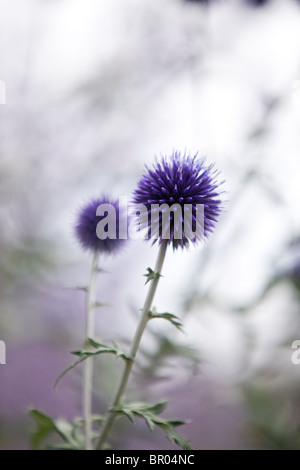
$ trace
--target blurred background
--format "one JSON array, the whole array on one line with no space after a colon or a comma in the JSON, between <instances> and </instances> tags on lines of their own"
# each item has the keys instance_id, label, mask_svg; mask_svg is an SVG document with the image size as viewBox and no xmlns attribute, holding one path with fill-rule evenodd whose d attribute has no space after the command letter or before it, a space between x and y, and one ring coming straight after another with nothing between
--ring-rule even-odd
<instances>
[{"instance_id":1,"label":"blurred background","mask_svg":"<svg viewBox=\"0 0 300 470\"><path fill-rule=\"evenodd\" d=\"M300 449L300 365L293 364L291 343L300 338L300 186L300 2L296 0L208 0L99 0L0 0L0 78L6 86L6 104L0 104L0 339L6 343L6 365L0 365L0 449L28 449L34 424L28 415L28 406L35 406L47 414L69 420L81 414L81 367L69 373L55 392L53 383L62 370L74 361L69 351L80 348L84 339L84 292L73 287L86 285L91 259L79 249L72 232L77 209L90 197L106 192L113 196L130 195L146 163L150 165L156 155L172 153L174 149L196 153L215 163L225 181L227 206L215 233L201 250L168 253L155 304L160 312L169 311L182 318L184 334L156 319L145 336L127 398L155 400L165 397L170 401L164 415L191 421L180 429L196 449ZM114 258L102 258L101 265L109 274L99 274L98 299L108 304L97 312L97 336L107 341L116 339L126 348L132 337L146 291L144 273L154 265L157 248L141 241L129 241L123 252ZM112 443L118 449L163 449L174 448L157 429L151 434L143 423L135 428L122 417ZM119 363L107 357L96 359L95 413L105 412L120 371Z\"/></svg>"}]
</instances>

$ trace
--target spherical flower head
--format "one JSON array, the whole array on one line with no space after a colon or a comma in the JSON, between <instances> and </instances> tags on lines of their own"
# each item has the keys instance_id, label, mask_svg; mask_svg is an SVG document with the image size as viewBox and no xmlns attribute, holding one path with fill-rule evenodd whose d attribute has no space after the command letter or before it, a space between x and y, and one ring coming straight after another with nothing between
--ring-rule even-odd
<instances>
[{"instance_id":1,"label":"spherical flower head","mask_svg":"<svg viewBox=\"0 0 300 470\"><path fill-rule=\"evenodd\" d=\"M205 160L196 158L198 156L182 155L178 152L174 152L170 157L162 157L160 161L157 160L152 169L147 167L144 174L139 181L133 197L133 202L137 211L142 204L146 209L147 213L140 223L140 229L147 229L148 238L152 238L160 244L163 239L167 239L174 249L187 247L191 243L196 244L203 241L213 231L222 209L222 204L219 187L222 183L217 182L219 173L214 169L213 165L207 166Z\"/></svg>"},{"instance_id":2,"label":"spherical flower head","mask_svg":"<svg viewBox=\"0 0 300 470\"><path fill-rule=\"evenodd\" d=\"M106 196L101 196L90 201L80 209L75 226L75 236L84 250L108 254L114 253L124 246L127 236L127 229L128 225L127 218L127 213L119 208L119 201L113 200Z\"/></svg>"}]
</instances>

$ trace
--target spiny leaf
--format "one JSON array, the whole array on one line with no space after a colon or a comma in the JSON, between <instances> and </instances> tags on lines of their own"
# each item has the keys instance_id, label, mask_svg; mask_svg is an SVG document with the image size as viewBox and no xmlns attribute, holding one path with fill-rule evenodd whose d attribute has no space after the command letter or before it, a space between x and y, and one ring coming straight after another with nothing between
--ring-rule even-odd
<instances>
[{"instance_id":1,"label":"spiny leaf","mask_svg":"<svg viewBox=\"0 0 300 470\"><path fill-rule=\"evenodd\" d=\"M165 400L160 400L162 401L153 404L139 403L137 403L133 404L133 405L137 411L144 412L149 412L153 413L158 414L162 413L165 409L167 405L167 401Z\"/></svg>"},{"instance_id":2,"label":"spiny leaf","mask_svg":"<svg viewBox=\"0 0 300 470\"><path fill-rule=\"evenodd\" d=\"M48 416L36 409L32 408L29 411L30 416L36 421L37 425L36 431L32 434L31 443L33 449L39 449L41 442L51 434L56 433L62 438L65 444L58 444L63 446L65 448L69 448L74 450L79 449L83 449L84 445L83 434L79 435L76 431L76 425L73 421L72 425L63 419L59 419L53 420Z\"/></svg>"},{"instance_id":3,"label":"spiny leaf","mask_svg":"<svg viewBox=\"0 0 300 470\"><path fill-rule=\"evenodd\" d=\"M61 379L71 370L79 364L84 361L90 357L105 353L112 354L116 356L116 358L121 358L125 360L132 360L132 358L128 355L123 352L118 344L119 343L114 342L112 346L108 346L98 342L93 339L89 338L86 342L86 347L81 350L72 351L72 354L77 356L80 358L60 374L55 383L55 388L56 388Z\"/></svg>"},{"instance_id":4,"label":"spiny leaf","mask_svg":"<svg viewBox=\"0 0 300 470\"><path fill-rule=\"evenodd\" d=\"M151 281L155 279L157 279L162 276L161 275L160 273L155 273L149 266L147 269L147 273L143 276L147 278L145 284L146 284Z\"/></svg>"},{"instance_id":5,"label":"spiny leaf","mask_svg":"<svg viewBox=\"0 0 300 470\"><path fill-rule=\"evenodd\" d=\"M111 409L114 410L112 411L124 413L125 411L127 412L131 412L137 415L139 414L148 413L152 413L159 414L163 412L166 407L167 403L166 399L161 401L153 404L149 404L140 402L129 403L123 404L116 408Z\"/></svg>"},{"instance_id":6,"label":"spiny leaf","mask_svg":"<svg viewBox=\"0 0 300 470\"><path fill-rule=\"evenodd\" d=\"M167 402L165 401L160 401L160 402L153 404L140 403L122 404L120 406L112 408L111 411L126 415L131 422L134 422L133 417L136 416L144 419L150 431L153 431L154 427L157 426L161 428L165 433L167 438L173 443L178 445L184 449L191 449L190 445L187 439L185 438L175 430L175 427L185 424L185 421L179 420L170 420L157 416L165 409Z\"/></svg>"},{"instance_id":7,"label":"spiny leaf","mask_svg":"<svg viewBox=\"0 0 300 470\"><path fill-rule=\"evenodd\" d=\"M85 349L81 350L72 351L72 355L73 354L80 357L81 356L93 356L105 353L112 354L113 354L117 357L120 357L126 360L133 360L130 356L123 352L117 342L114 342L112 346L109 346L95 341L90 338L88 338L87 342L87 346ZM91 348L87 347L91 345Z\"/></svg>"},{"instance_id":8,"label":"spiny leaf","mask_svg":"<svg viewBox=\"0 0 300 470\"><path fill-rule=\"evenodd\" d=\"M70 425L66 420L58 418L54 420L37 409L32 408L28 411L37 424L37 430L32 434L31 441L31 445L34 450L40 448L41 442L47 438L51 434L55 433L59 435L64 442L56 444L52 444L47 446L48 449L75 450L84 450L84 435L81 430L84 426L85 422L84 418L75 418ZM92 415L92 421L100 425L103 423L104 419L103 415ZM99 433L92 433L92 438L95 439L99 437Z\"/></svg>"},{"instance_id":9,"label":"spiny leaf","mask_svg":"<svg viewBox=\"0 0 300 470\"><path fill-rule=\"evenodd\" d=\"M172 324L178 329L181 330L182 328L182 324L177 316L168 312L161 313L157 313L155 308L153 310L149 312L149 318L160 318L164 319L168 321Z\"/></svg>"}]
</instances>

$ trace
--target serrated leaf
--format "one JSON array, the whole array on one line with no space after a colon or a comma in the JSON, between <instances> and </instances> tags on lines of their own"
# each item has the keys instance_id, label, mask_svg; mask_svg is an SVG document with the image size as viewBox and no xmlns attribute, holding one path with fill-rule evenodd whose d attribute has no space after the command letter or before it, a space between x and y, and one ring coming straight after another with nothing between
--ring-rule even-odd
<instances>
[{"instance_id":1,"label":"serrated leaf","mask_svg":"<svg viewBox=\"0 0 300 470\"><path fill-rule=\"evenodd\" d=\"M60 418L55 420L36 409L32 408L29 411L30 416L36 421L37 425L36 431L32 434L31 443L32 448L36 450L39 448L43 440L45 440L50 434L55 433L59 435L65 442L65 444L57 444L61 448L69 448L74 450L79 449L83 449L83 436L78 436L74 430L76 425L72 423L72 425L65 420Z\"/></svg>"},{"instance_id":2,"label":"serrated leaf","mask_svg":"<svg viewBox=\"0 0 300 470\"><path fill-rule=\"evenodd\" d=\"M130 412L135 414L138 415L138 414L151 413L159 414L163 412L166 407L167 403L166 399L161 401L153 404L149 404L140 402L129 403L123 404L118 407L113 409L113 411L120 412Z\"/></svg>"},{"instance_id":3,"label":"serrated leaf","mask_svg":"<svg viewBox=\"0 0 300 470\"><path fill-rule=\"evenodd\" d=\"M149 317L150 319L155 318L159 318L164 319L168 321L178 329L181 330L183 325L182 324L177 316L168 312L161 313L157 313L155 309L154 309L149 313Z\"/></svg>"},{"instance_id":4,"label":"serrated leaf","mask_svg":"<svg viewBox=\"0 0 300 470\"><path fill-rule=\"evenodd\" d=\"M116 358L121 358L124 360L133 360L130 356L123 352L118 344L119 343L114 342L112 346L108 346L98 342L93 339L89 338L86 342L86 347L81 350L72 351L72 354L78 356L79 358L78 360L62 372L55 382L55 388L56 388L61 379L71 370L76 367L76 366L90 357L96 356L100 354L112 354L116 356Z\"/></svg>"},{"instance_id":5,"label":"serrated leaf","mask_svg":"<svg viewBox=\"0 0 300 470\"><path fill-rule=\"evenodd\" d=\"M123 404L110 410L117 413L123 414L129 418L131 422L134 422L133 417L136 416L144 419L150 431L153 431L154 427L157 426L161 428L165 433L167 438L173 443L187 450L191 448L188 440L176 431L175 427L185 424L187 422L180 420L169 420L158 416L165 408L167 403L166 401L161 401L154 404L139 403Z\"/></svg>"},{"instance_id":6,"label":"serrated leaf","mask_svg":"<svg viewBox=\"0 0 300 470\"><path fill-rule=\"evenodd\" d=\"M143 276L147 278L145 284L146 284L151 281L160 277L161 277L161 274L159 273L154 272L149 266L147 269L147 273L143 275Z\"/></svg>"},{"instance_id":7,"label":"serrated leaf","mask_svg":"<svg viewBox=\"0 0 300 470\"><path fill-rule=\"evenodd\" d=\"M123 352L117 342L113 342L113 345L111 346L96 342L96 341L88 337L87 344L87 348L80 350L72 351L72 354L78 356L93 356L105 353L109 354L113 354L126 360L131 360L130 356Z\"/></svg>"},{"instance_id":8,"label":"serrated leaf","mask_svg":"<svg viewBox=\"0 0 300 470\"><path fill-rule=\"evenodd\" d=\"M167 401L165 400L160 400L162 401L152 404L147 404L143 403L137 404L133 404L133 405L137 411L144 412L148 412L158 414L162 413L165 409L167 405Z\"/></svg>"}]
</instances>

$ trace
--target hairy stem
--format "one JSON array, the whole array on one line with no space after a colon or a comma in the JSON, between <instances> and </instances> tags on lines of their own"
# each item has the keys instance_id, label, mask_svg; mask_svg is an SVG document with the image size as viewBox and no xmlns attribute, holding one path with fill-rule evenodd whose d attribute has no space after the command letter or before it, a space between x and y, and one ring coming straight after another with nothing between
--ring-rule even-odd
<instances>
[{"instance_id":1,"label":"hairy stem","mask_svg":"<svg viewBox=\"0 0 300 470\"><path fill-rule=\"evenodd\" d=\"M86 360L84 365L83 388L83 405L85 424L85 450L92 450L92 399L93 377L93 357L91 357ZM95 329L95 318L94 314L95 310L94 306L95 298L96 276L97 278L98 262L99 256L97 252L93 256L89 282L87 290L86 320L86 329L85 336L86 340L94 337Z\"/></svg>"},{"instance_id":2,"label":"hairy stem","mask_svg":"<svg viewBox=\"0 0 300 470\"><path fill-rule=\"evenodd\" d=\"M167 241L163 240L160 247L154 271L156 276L151 280L143 308L142 315L135 334L129 355L131 359L126 361L124 369L112 406L105 423L96 449L99 450L103 449L111 430L117 416L113 409L119 406L122 400L132 369L135 357L139 348L140 342L148 321L149 319L149 315L158 284L162 268L166 253L167 245Z\"/></svg>"}]
</instances>

